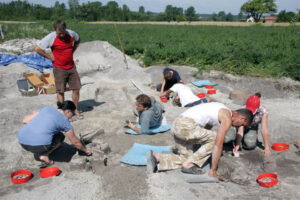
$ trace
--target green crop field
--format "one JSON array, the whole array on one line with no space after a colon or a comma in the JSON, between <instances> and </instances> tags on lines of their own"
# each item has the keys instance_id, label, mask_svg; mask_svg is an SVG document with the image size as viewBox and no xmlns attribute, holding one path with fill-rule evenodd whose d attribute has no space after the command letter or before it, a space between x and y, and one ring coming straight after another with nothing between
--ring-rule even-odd
<instances>
[{"instance_id":1,"label":"green crop field","mask_svg":"<svg viewBox=\"0 0 300 200\"><path fill-rule=\"evenodd\" d=\"M147 66L156 64L181 65L187 65L197 67L199 71L211 69L220 70L240 75L247 75L269 77L290 77L296 80L300 80L300 26L291 25L282 27L278 26L262 26L258 25L248 26L216 26L162 25L140 24L118 24L117 26L126 54L141 60ZM82 42L97 40L102 40L107 41L116 47L120 49L120 46L114 25L110 24L99 24L67 23L68 28L73 30L80 34ZM50 22L27 24L5 24L4 28L6 39L25 38L29 37L40 39L53 29Z\"/></svg>"}]
</instances>

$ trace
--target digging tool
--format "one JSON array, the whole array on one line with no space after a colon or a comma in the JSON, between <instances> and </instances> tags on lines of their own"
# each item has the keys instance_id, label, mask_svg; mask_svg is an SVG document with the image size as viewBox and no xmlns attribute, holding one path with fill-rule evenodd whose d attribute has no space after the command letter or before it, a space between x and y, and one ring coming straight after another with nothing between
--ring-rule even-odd
<instances>
[{"instance_id":1,"label":"digging tool","mask_svg":"<svg viewBox=\"0 0 300 200\"><path fill-rule=\"evenodd\" d=\"M145 94L145 92L139 87L137 85L131 78L130 80L135 87L143 94Z\"/></svg>"},{"instance_id":2,"label":"digging tool","mask_svg":"<svg viewBox=\"0 0 300 200\"><path fill-rule=\"evenodd\" d=\"M296 141L295 145L298 150L300 151L300 140L296 140Z\"/></svg>"},{"instance_id":3,"label":"digging tool","mask_svg":"<svg viewBox=\"0 0 300 200\"><path fill-rule=\"evenodd\" d=\"M116 34L117 34L120 45L121 48L123 53L124 59L124 61L126 65L126 69L128 69L128 64L126 58L126 57L122 43L120 37L117 26L115 23L114 26L116 30Z\"/></svg>"}]
</instances>

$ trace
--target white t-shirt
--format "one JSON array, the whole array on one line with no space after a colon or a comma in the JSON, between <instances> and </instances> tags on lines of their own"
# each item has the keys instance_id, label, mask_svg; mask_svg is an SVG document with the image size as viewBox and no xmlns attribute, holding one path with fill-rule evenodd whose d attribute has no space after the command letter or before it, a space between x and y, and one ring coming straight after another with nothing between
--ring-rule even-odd
<instances>
[{"instance_id":1,"label":"white t-shirt","mask_svg":"<svg viewBox=\"0 0 300 200\"><path fill-rule=\"evenodd\" d=\"M218 114L220 109L225 108L223 109L227 109L231 112L229 108L227 108L224 104L216 102L212 102L210 103L206 103L197 105L190 108L181 114L183 116L190 118L192 118L199 126L204 127L207 125L215 126L220 125L220 123L218 119Z\"/></svg>"},{"instance_id":2,"label":"white t-shirt","mask_svg":"<svg viewBox=\"0 0 300 200\"><path fill-rule=\"evenodd\" d=\"M188 104L197 101L201 99L195 95L194 94L190 88L190 87L187 86L183 84L179 83L175 84L169 89L178 94L181 104L182 108L183 107Z\"/></svg>"}]
</instances>

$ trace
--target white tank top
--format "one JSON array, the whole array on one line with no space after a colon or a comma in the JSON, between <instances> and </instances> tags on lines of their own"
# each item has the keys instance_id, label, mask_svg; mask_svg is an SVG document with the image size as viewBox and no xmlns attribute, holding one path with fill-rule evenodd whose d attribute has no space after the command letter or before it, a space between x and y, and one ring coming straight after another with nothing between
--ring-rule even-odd
<instances>
[{"instance_id":1,"label":"white tank top","mask_svg":"<svg viewBox=\"0 0 300 200\"><path fill-rule=\"evenodd\" d=\"M220 123L218 119L218 114L220 109L225 108L223 109L228 109L230 112L231 114L231 110L224 105L224 104L216 102L212 102L210 103L206 103L197 105L190 108L181 114L183 116L190 118L192 118L199 126L204 127L207 125L215 126L220 125Z\"/></svg>"}]
</instances>

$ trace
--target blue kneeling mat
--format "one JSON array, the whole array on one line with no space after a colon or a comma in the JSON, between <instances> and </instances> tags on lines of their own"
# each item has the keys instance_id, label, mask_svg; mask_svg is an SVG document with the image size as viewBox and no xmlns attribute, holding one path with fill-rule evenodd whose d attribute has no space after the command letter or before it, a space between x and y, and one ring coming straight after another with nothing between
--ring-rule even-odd
<instances>
[{"instance_id":1,"label":"blue kneeling mat","mask_svg":"<svg viewBox=\"0 0 300 200\"><path fill-rule=\"evenodd\" d=\"M160 127L152 129L149 129L152 131L149 133L146 134L153 134L165 132L171 129L171 126L169 125L161 125ZM136 135L140 135L142 134L138 133L135 131L131 129L129 129L124 133ZM138 123L136 126L137 128L141 128L141 127Z\"/></svg>"},{"instance_id":2,"label":"blue kneeling mat","mask_svg":"<svg viewBox=\"0 0 300 200\"><path fill-rule=\"evenodd\" d=\"M218 84L212 83L208 80L199 80L201 81L196 81L192 82L192 84L198 87L203 87L207 85L214 85L214 86Z\"/></svg>"},{"instance_id":3,"label":"blue kneeling mat","mask_svg":"<svg viewBox=\"0 0 300 200\"><path fill-rule=\"evenodd\" d=\"M146 166L147 164L147 152L151 150L154 152L159 153L166 152L170 152L170 146L156 146L148 145L144 144L134 143L133 147L124 155L120 162L131 165L140 166Z\"/></svg>"}]
</instances>

